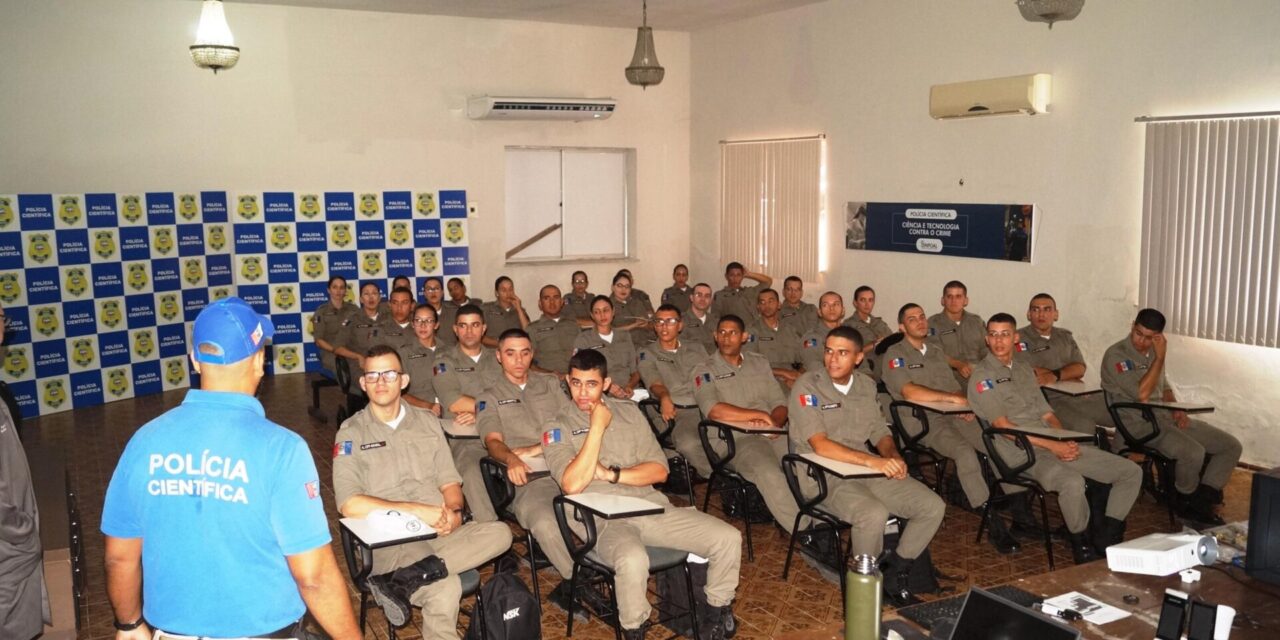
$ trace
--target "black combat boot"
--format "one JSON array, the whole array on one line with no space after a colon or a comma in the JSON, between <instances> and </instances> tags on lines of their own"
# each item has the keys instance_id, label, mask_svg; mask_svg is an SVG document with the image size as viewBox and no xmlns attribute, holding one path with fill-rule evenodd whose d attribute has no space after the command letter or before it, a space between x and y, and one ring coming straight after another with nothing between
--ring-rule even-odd
<instances>
[{"instance_id":1,"label":"black combat boot","mask_svg":"<svg viewBox=\"0 0 1280 640\"><path fill-rule=\"evenodd\" d=\"M1098 556L1093 546L1088 540L1088 536L1087 531L1077 533L1069 533L1068 538L1068 542L1072 552L1073 559L1076 564L1083 564L1098 559Z\"/></svg>"},{"instance_id":2,"label":"black combat boot","mask_svg":"<svg viewBox=\"0 0 1280 640\"><path fill-rule=\"evenodd\" d=\"M1030 492L1021 492L1010 499L1008 511L1011 517L1010 533L1016 536L1025 538L1038 539L1042 537L1044 533L1039 521L1034 517L1031 506L1031 497Z\"/></svg>"},{"instance_id":3,"label":"black combat boot","mask_svg":"<svg viewBox=\"0 0 1280 640\"><path fill-rule=\"evenodd\" d=\"M1125 529L1126 526L1124 521L1109 517L1105 517L1101 525L1095 528L1093 542L1095 549L1100 557L1105 557L1107 547L1123 542Z\"/></svg>"},{"instance_id":4,"label":"black combat boot","mask_svg":"<svg viewBox=\"0 0 1280 640\"><path fill-rule=\"evenodd\" d=\"M1002 519L998 514L993 512L990 515L988 522L988 537L991 544L1001 554L1011 554L1020 550L1020 544L1009 532Z\"/></svg>"},{"instance_id":5,"label":"black combat boot","mask_svg":"<svg viewBox=\"0 0 1280 640\"><path fill-rule=\"evenodd\" d=\"M886 601L894 607L901 607L921 602L911 594L909 585L910 573L914 560L902 558L890 550L881 563L881 570L883 578L882 587Z\"/></svg>"}]
</instances>

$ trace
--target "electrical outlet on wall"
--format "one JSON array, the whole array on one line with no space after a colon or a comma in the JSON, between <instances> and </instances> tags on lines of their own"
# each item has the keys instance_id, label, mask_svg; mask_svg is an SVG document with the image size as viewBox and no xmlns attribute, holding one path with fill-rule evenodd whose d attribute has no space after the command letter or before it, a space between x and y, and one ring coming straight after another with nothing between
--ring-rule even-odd
<instances>
[{"instance_id":1,"label":"electrical outlet on wall","mask_svg":"<svg viewBox=\"0 0 1280 640\"><path fill-rule=\"evenodd\" d=\"M468 218L478 218L478 203L472 202L468 204Z\"/></svg>"}]
</instances>

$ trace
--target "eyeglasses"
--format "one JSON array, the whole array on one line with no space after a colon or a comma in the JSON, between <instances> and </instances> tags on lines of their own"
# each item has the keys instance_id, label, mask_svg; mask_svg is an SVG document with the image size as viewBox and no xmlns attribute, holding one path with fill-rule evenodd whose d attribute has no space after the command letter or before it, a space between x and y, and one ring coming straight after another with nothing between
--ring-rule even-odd
<instances>
[{"instance_id":1,"label":"eyeglasses","mask_svg":"<svg viewBox=\"0 0 1280 640\"><path fill-rule=\"evenodd\" d=\"M624 289L631 289L633 285L622 282L618 282L613 285L613 286Z\"/></svg>"},{"instance_id":2,"label":"eyeglasses","mask_svg":"<svg viewBox=\"0 0 1280 640\"><path fill-rule=\"evenodd\" d=\"M587 280L583 279L576 279L572 281L572 284L587 284Z\"/></svg>"},{"instance_id":3,"label":"eyeglasses","mask_svg":"<svg viewBox=\"0 0 1280 640\"><path fill-rule=\"evenodd\" d=\"M680 322L680 318L659 318L654 320L655 324L661 325L665 325L674 326Z\"/></svg>"},{"instance_id":4,"label":"eyeglasses","mask_svg":"<svg viewBox=\"0 0 1280 640\"><path fill-rule=\"evenodd\" d=\"M425 290L427 292L439 292L443 290L439 287L437 286L435 287L426 287Z\"/></svg>"},{"instance_id":5,"label":"eyeglasses","mask_svg":"<svg viewBox=\"0 0 1280 640\"><path fill-rule=\"evenodd\" d=\"M987 333L988 337L995 338L1008 338L1012 336L1014 332L1006 330L1001 331L990 331Z\"/></svg>"},{"instance_id":6,"label":"eyeglasses","mask_svg":"<svg viewBox=\"0 0 1280 640\"><path fill-rule=\"evenodd\" d=\"M389 370L385 371L367 371L363 375L364 380L368 383L376 383L380 378L383 382L392 383L397 382L403 372L395 370Z\"/></svg>"},{"instance_id":7,"label":"eyeglasses","mask_svg":"<svg viewBox=\"0 0 1280 640\"><path fill-rule=\"evenodd\" d=\"M423 326L435 324L435 320L428 318L414 318L411 322L415 325Z\"/></svg>"}]
</instances>

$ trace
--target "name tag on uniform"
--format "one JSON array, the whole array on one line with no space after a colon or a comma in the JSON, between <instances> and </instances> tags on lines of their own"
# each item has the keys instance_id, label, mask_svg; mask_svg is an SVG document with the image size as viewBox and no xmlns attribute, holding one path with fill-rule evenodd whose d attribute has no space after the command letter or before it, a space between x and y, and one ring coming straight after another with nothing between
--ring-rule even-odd
<instances>
[{"instance_id":1,"label":"name tag on uniform","mask_svg":"<svg viewBox=\"0 0 1280 640\"><path fill-rule=\"evenodd\" d=\"M716 375L715 378L717 380L725 379L734 377L737 374L734 372L725 373Z\"/></svg>"},{"instance_id":2,"label":"name tag on uniform","mask_svg":"<svg viewBox=\"0 0 1280 640\"><path fill-rule=\"evenodd\" d=\"M360 446L361 451L368 450L385 447L387 443L384 441L378 441L380 442L365 443Z\"/></svg>"},{"instance_id":3,"label":"name tag on uniform","mask_svg":"<svg viewBox=\"0 0 1280 640\"><path fill-rule=\"evenodd\" d=\"M455 369L456 372L461 373L469 373L475 371L475 367L470 367L464 368L460 367Z\"/></svg>"},{"instance_id":4,"label":"name tag on uniform","mask_svg":"<svg viewBox=\"0 0 1280 640\"><path fill-rule=\"evenodd\" d=\"M946 330L940 332L939 335L946 335L951 334L956 332L956 329L952 328L954 329L950 329Z\"/></svg>"},{"instance_id":5,"label":"name tag on uniform","mask_svg":"<svg viewBox=\"0 0 1280 640\"><path fill-rule=\"evenodd\" d=\"M435 355L433 354L412 354L407 357L411 360L426 357L429 355Z\"/></svg>"},{"instance_id":6,"label":"name tag on uniform","mask_svg":"<svg viewBox=\"0 0 1280 640\"><path fill-rule=\"evenodd\" d=\"M759 339L762 341L772 341L776 338L772 337L766 336L761 336Z\"/></svg>"},{"instance_id":7,"label":"name tag on uniform","mask_svg":"<svg viewBox=\"0 0 1280 640\"><path fill-rule=\"evenodd\" d=\"M838 409L842 407L842 403L838 402L834 403L823 404L820 408L825 411L828 410Z\"/></svg>"},{"instance_id":8,"label":"name tag on uniform","mask_svg":"<svg viewBox=\"0 0 1280 640\"><path fill-rule=\"evenodd\" d=\"M1033 349L1032 351L1033 353L1037 353L1045 351L1051 348L1047 345Z\"/></svg>"},{"instance_id":9,"label":"name tag on uniform","mask_svg":"<svg viewBox=\"0 0 1280 640\"><path fill-rule=\"evenodd\" d=\"M1002 377L1004 378L999 378L994 381L998 384L1012 381L1010 377Z\"/></svg>"},{"instance_id":10,"label":"name tag on uniform","mask_svg":"<svg viewBox=\"0 0 1280 640\"><path fill-rule=\"evenodd\" d=\"M512 404L517 404L521 403L521 399L517 398L512 398L508 399L504 399L497 402L498 405L501 406Z\"/></svg>"},{"instance_id":11,"label":"name tag on uniform","mask_svg":"<svg viewBox=\"0 0 1280 640\"><path fill-rule=\"evenodd\" d=\"M581 435L588 433L591 428L588 427L576 430L574 430L570 433L574 436Z\"/></svg>"},{"instance_id":12,"label":"name tag on uniform","mask_svg":"<svg viewBox=\"0 0 1280 640\"><path fill-rule=\"evenodd\" d=\"M924 367L924 365L920 363L915 363L917 364L908 364L907 367L909 369L919 369Z\"/></svg>"},{"instance_id":13,"label":"name tag on uniform","mask_svg":"<svg viewBox=\"0 0 1280 640\"><path fill-rule=\"evenodd\" d=\"M671 364L675 364L675 361L671 359L660 357L657 357L658 361L663 362L665 362Z\"/></svg>"},{"instance_id":14,"label":"name tag on uniform","mask_svg":"<svg viewBox=\"0 0 1280 640\"><path fill-rule=\"evenodd\" d=\"M537 329L536 333L542 333L552 331L555 329L555 326L548 326L541 328Z\"/></svg>"}]
</instances>

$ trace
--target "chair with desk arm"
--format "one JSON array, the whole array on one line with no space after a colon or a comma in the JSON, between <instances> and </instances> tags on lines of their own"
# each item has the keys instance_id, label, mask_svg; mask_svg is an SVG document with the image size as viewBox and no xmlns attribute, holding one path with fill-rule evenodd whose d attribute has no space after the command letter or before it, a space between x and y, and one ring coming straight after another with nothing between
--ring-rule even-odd
<instances>
[{"instance_id":1,"label":"chair with desk arm","mask_svg":"<svg viewBox=\"0 0 1280 640\"><path fill-rule=\"evenodd\" d=\"M1011 496L1002 489L1000 485L1004 484L1022 487L1038 500L1040 509L1042 533L1050 571L1054 570L1055 566L1052 544L1052 537L1045 497L1058 494L1048 490L1035 480L1022 474L1035 465L1036 457L1034 447L1030 443L1025 434L1012 430L995 427L979 416L977 419L982 429L982 438L988 453L988 460L995 470L996 478L991 484L991 497L983 507L982 516L975 542L980 544L984 532L991 518L1001 516L992 513L992 502L1007 501ZM1022 463L1015 466L1009 465L998 452L995 438L1011 437L1014 445L1025 454L1027 459Z\"/></svg>"},{"instance_id":2,"label":"chair with desk arm","mask_svg":"<svg viewBox=\"0 0 1280 640\"><path fill-rule=\"evenodd\" d=\"M788 576L798 537L805 534L830 533L834 535L836 556L833 568L839 574L842 594L845 588L846 545L842 541L842 533L853 526L837 515L823 508L822 504L829 494L828 482L824 471L815 463L798 454L790 453L783 457L782 466L789 487L796 500L799 510L792 528L782 576L785 581ZM806 476L814 481L816 492L811 496L806 495L801 478ZM801 532L800 523L803 517L811 518L815 522Z\"/></svg>"},{"instance_id":3,"label":"chair with desk arm","mask_svg":"<svg viewBox=\"0 0 1280 640\"><path fill-rule=\"evenodd\" d=\"M754 518L749 507L753 500L757 500L763 505L763 500L756 485L728 466L736 455L736 445L733 432L728 426L713 420L703 418L698 425L700 439L712 469L712 475L708 478L702 511L707 513L710 500L718 480L728 485L725 490L735 493L740 514L744 522L745 530L744 536L748 552L748 560L754 562L754 553L750 525L771 522L773 518ZM719 454L712 445L711 432L714 428L717 439L724 443L726 450L724 455ZM732 516L726 509L725 516Z\"/></svg>"},{"instance_id":4,"label":"chair with desk arm","mask_svg":"<svg viewBox=\"0 0 1280 640\"><path fill-rule=\"evenodd\" d=\"M949 459L921 442L930 432L928 411L904 401L894 400L889 405L890 421L888 425L895 441L895 445L907 463L912 476L924 483L945 499L947 495L947 474ZM913 416L921 426L919 433L911 434L906 427L900 412L904 408L910 409ZM924 473L924 465L932 466L934 481L930 483Z\"/></svg>"},{"instance_id":5,"label":"chair with desk arm","mask_svg":"<svg viewBox=\"0 0 1280 640\"><path fill-rule=\"evenodd\" d=\"M345 397L344 404L340 405L336 413L336 424L339 428L346 419L363 409L369 400L363 395L352 392L353 385L358 388L358 383L352 377L350 364L347 358L339 356L335 358L335 369L336 383L342 391Z\"/></svg>"},{"instance_id":6,"label":"chair with desk arm","mask_svg":"<svg viewBox=\"0 0 1280 640\"><path fill-rule=\"evenodd\" d=\"M530 570L532 591L537 607L537 612L540 620L542 611L540 588L539 571L553 566L549 560L539 552L538 543L532 531L524 528L509 508L515 497L516 486L509 479L506 465L490 457L486 457L480 460L482 475L490 501L499 519L509 524L514 524L524 532L525 553L521 554L513 549L511 551L528 562Z\"/></svg>"},{"instance_id":7,"label":"chair with desk arm","mask_svg":"<svg viewBox=\"0 0 1280 640\"><path fill-rule=\"evenodd\" d=\"M690 505L695 505L694 486L693 474L690 465L683 455L677 451L671 439L671 434L675 427L675 420L663 420L661 416L661 404L656 398L650 397L638 403L641 412L646 418L659 444L667 458L670 470L680 474L688 491L680 494L684 498L686 493ZM676 409L697 409L696 405L676 405ZM667 488L669 482L664 484L659 488L667 493L671 493Z\"/></svg>"},{"instance_id":8,"label":"chair with desk arm","mask_svg":"<svg viewBox=\"0 0 1280 640\"><path fill-rule=\"evenodd\" d=\"M1118 455L1123 456L1137 454L1142 456L1143 486L1158 502L1162 502L1166 505L1170 526L1176 526L1177 522L1175 511L1177 496L1175 485L1175 469L1177 461L1148 445L1161 435L1161 427L1152 407L1141 403L1113 400L1110 392L1104 391L1106 405L1123 443ZM1131 409L1139 412L1151 429L1150 433L1141 437L1137 436L1125 421L1122 413L1123 409Z\"/></svg>"}]
</instances>

